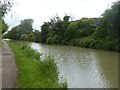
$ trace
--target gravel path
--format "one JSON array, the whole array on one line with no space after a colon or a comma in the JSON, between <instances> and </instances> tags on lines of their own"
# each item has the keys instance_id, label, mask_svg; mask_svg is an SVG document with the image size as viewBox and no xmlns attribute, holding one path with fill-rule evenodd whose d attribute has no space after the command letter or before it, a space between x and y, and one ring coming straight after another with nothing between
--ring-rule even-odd
<instances>
[{"instance_id":1,"label":"gravel path","mask_svg":"<svg viewBox=\"0 0 120 90\"><path fill-rule=\"evenodd\" d=\"M5 41L2 47L2 88L15 88L16 87L16 83L17 79L16 80L17 75L17 71L15 59L14 54L13 54L11 49Z\"/></svg>"}]
</instances>

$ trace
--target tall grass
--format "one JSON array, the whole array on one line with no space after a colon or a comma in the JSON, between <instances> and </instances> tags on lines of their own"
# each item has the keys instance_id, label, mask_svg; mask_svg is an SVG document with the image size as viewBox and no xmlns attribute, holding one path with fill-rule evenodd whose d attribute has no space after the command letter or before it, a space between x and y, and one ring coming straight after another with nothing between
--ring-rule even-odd
<instances>
[{"instance_id":1,"label":"tall grass","mask_svg":"<svg viewBox=\"0 0 120 90\"><path fill-rule=\"evenodd\" d=\"M16 62L18 70L18 80L17 87L20 88L67 88L67 83L62 83L58 82L58 75L57 66L53 58L49 57L51 56L46 57L46 59L45 60L41 60L40 55L41 54L37 52L26 45L25 44L21 44L18 42L9 42L9 44L12 49L14 53L16 58Z\"/></svg>"}]
</instances>

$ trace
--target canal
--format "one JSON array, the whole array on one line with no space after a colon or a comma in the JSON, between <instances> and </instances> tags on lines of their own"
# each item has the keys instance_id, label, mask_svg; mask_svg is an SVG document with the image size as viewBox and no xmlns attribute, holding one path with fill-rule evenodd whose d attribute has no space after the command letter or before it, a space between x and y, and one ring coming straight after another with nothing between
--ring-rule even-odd
<instances>
[{"instance_id":1,"label":"canal","mask_svg":"<svg viewBox=\"0 0 120 90\"><path fill-rule=\"evenodd\" d=\"M54 57L56 61L58 67L59 75L59 81L67 81L68 85L68 88L117 88L118 86L118 54L120 53L109 51L97 50L93 49L77 47L73 46L55 45L51 45L36 43L30 43L29 45L34 49L41 53L42 54L41 58L45 58L48 55L50 55Z\"/></svg>"}]
</instances>

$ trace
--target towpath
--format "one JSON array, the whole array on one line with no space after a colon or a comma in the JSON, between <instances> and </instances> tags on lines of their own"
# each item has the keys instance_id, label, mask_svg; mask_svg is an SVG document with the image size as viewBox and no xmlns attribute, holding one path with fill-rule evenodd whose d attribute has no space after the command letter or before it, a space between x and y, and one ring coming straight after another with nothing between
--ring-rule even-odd
<instances>
[{"instance_id":1,"label":"towpath","mask_svg":"<svg viewBox=\"0 0 120 90\"><path fill-rule=\"evenodd\" d=\"M2 83L2 88L12 88L16 87L17 75L17 71L15 59L14 55L11 49L5 41L2 46L2 51L1 49L2 53L0 57L1 58L2 56L2 61L1 59L2 65L0 63L0 71L3 73L1 74L0 72L0 77L2 74L2 81L1 79ZM2 66L2 70L1 68Z\"/></svg>"}]
</instances>

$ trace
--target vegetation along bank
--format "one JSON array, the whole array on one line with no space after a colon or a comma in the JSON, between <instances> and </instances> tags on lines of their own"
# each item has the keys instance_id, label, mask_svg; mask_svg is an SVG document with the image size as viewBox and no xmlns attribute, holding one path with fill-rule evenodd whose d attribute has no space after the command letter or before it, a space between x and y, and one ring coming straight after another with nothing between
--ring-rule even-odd
<instances>
[{"instance_id":1,"label":"vegetation along bank","mask_svg":"<svg viewBox=\"0 0 120 90\"><path fill-rule=\"evenodd\" d=\"M120 1L116 1L118 2L114 2L113 5L102 14L101 17L97 18L82 18L79 20L73 21L69 15L64 16L64 17L65 18L61 19L57 16L51 19L50 20L50 21L44 23L41 27L41 31L39 30L33 30L32 25L33 21L32 19L28 19L22 20L20 24L19 25L12 28L12 30L7 33L4 37L9 38L15 40L21 40L32 41L41 43L54 44L71 45L83 47L91 48L108 50L115 51L120 51L120 11Z\"/></svg>"},{"instance_id":2,"label":"vegetation along bank","mask_svg":"<svg viewBox=\"0 0 120 90\"><path fill-rule=\"evenodd\" d=\"M16 62L18 70L18 78L17 87L20 88L65 88L63 89L67 88L67 84L66 83L62 83L58 82L58 73L56 64L53 58L49 57L51 56L46 57L46 59L42 60L41 61L40 54L29 47L25 44L21 44L20 42L9 41L11 42L8 42L14 53L15 54Z\"/></svg>"}]
</instances>

